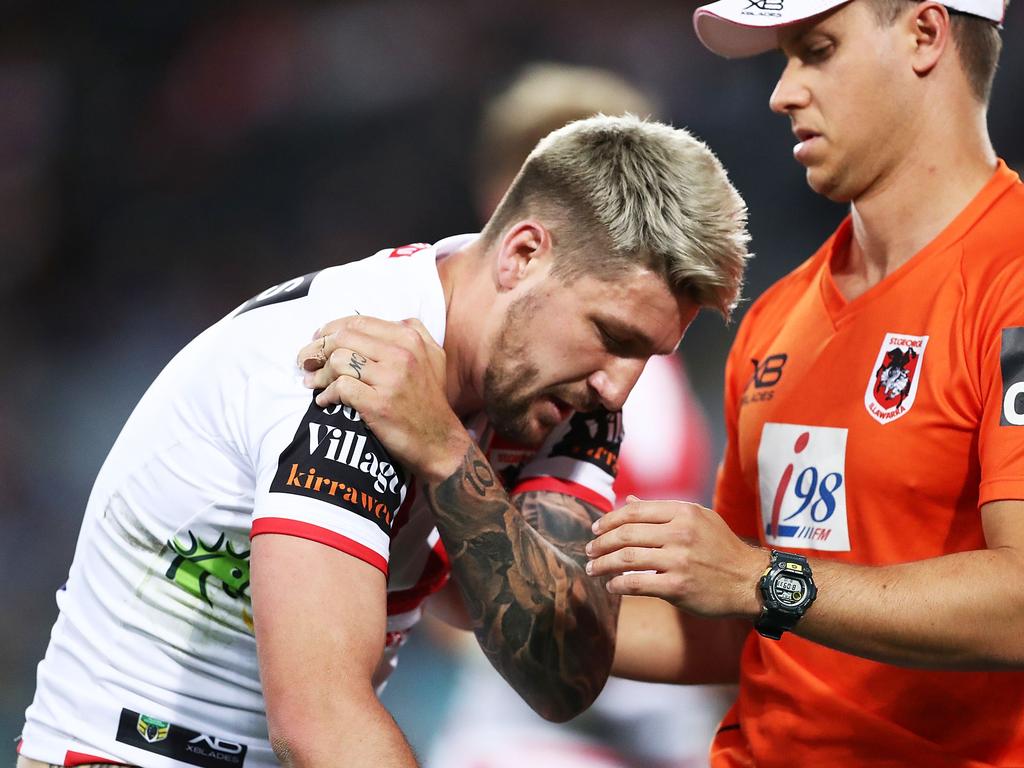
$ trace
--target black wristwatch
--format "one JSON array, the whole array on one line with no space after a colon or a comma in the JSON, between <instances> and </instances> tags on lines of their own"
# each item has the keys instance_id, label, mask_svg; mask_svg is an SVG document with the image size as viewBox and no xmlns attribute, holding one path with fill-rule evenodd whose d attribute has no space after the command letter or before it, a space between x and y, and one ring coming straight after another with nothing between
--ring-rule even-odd
<instances>
[{"instance_id":1,"label":"black wristwatch","mask_svg":"<svg viewBox=\"0 0 1024 768\"><path fill-rule=\"evenodd\" d=\"M762 609L753 626L764 637L779 640L785 631L791 630L815 600L817 593L808 561L805 557L790 553L770 550L770 564L758 582L762 600Z\"/></svg>"}]
</instances>

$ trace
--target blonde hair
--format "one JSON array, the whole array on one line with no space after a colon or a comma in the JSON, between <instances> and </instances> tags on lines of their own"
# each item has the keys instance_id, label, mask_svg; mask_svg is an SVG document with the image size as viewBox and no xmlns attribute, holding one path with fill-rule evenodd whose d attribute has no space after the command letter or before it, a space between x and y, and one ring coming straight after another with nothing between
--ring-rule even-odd
<instances>
[{"instance_id":1,"label":"blonde hair","mask_svg":"<svg viewBox=\"0 0 1024 768\"><path fill-rule=\"evenodd\" d=\"M629 115L614 117L600 115L571 123L547 135L532 151L482 233L488 247L511 225L525 216L536 216L550 229L556 250L555 274L569 280L586 274L611 280L629 269L646 268L662 276L673 293L687 296L702 306L714 307L727 318L739 299L747 253L746 206L711 149L684 130Z\"/></svg>"}]
</instances>

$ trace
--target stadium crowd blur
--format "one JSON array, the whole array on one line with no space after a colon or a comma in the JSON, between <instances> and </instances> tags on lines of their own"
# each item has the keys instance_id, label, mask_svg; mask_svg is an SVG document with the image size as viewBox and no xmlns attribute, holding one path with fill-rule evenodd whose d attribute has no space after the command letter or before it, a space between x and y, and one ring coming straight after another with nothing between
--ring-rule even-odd
<instances>
[{"instance_id":1,"label":"stadium crowd blur","mask_svg":"<svg viewBox=\"0 0 1024 768\"><path fill-rule=\"evenodd\" d=\"M765 100L782 64L773 54L726 65L701 48L691 28L692 3L664 0L600 1L392 0L328 3L88 3L53 6L16 0L0 5L0 337L4 358L0 387L0 579L6 623L0 635L0 739L13 749L56 609L53 593L63 582L93 477L128 413L159 368L193 335L251 296L282 279L368 255L377 249L476 229L470 186L475 131L482 103L532 60L598 65L623 74L658 96L665 117L702 137L717 152L749 205L755 259L749 272L748 297L809 256L845 213L807 189L801 168L780 149L793 143L787 119L771 116ZM415 748L425 750L444 709L452 663L423 643L413 642L385 696ZM993 140L999 154L1018 169L1024 164L1024 101L1016 94L1024 71L1024 50L1017 43L1024 21L1024 2L1009 7L1003 57L990 113ZM732 331L710 314L698 320L682 346L693 384L712 417L720 418L722 367Z\"/></svg>"}]
</instances>

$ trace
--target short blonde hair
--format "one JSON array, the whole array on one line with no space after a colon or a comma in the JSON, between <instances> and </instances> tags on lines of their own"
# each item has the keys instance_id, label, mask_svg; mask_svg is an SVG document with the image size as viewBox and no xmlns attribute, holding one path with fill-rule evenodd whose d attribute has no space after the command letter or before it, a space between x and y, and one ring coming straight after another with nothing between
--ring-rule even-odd
<instances>
[{"instance_id":1,"label":"short blonde hair","mask_svg":"<svg viewBox=\"0 0 1024 768\"><path fill-rule=\"evenodd\" d=\"M714 307L727 318L739 299L747 253L746 206L711 149L684 130L629 115L614 117L602 115L570 123L544 137L529 156L482 233L485 244L493 243L511 225L525 216L536 216L550 229L556 249L555 273L569 280L585 274L611 279L629 269L643 267L661 275L674 293L689 297L701 306Z\"/></svg>"}]
</instances>

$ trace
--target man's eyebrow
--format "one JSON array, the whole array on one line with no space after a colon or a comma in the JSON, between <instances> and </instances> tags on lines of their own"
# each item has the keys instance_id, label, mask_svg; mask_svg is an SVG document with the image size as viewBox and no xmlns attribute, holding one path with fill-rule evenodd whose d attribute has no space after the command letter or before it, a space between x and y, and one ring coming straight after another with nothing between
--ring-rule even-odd
<instances>
[{"instance_id":1,"label":"man's eyebrow","mask_svg":"<svg viewBox=\"0 0 1024 768\"><path fill-rule=\"evenodd\" d=\"M604 329L614 337L625 344L647 354L660 354L655 341L649 337L646 333L628 322L612 316L599 315L595 319Z\"/></svg>"}]
</instances>

